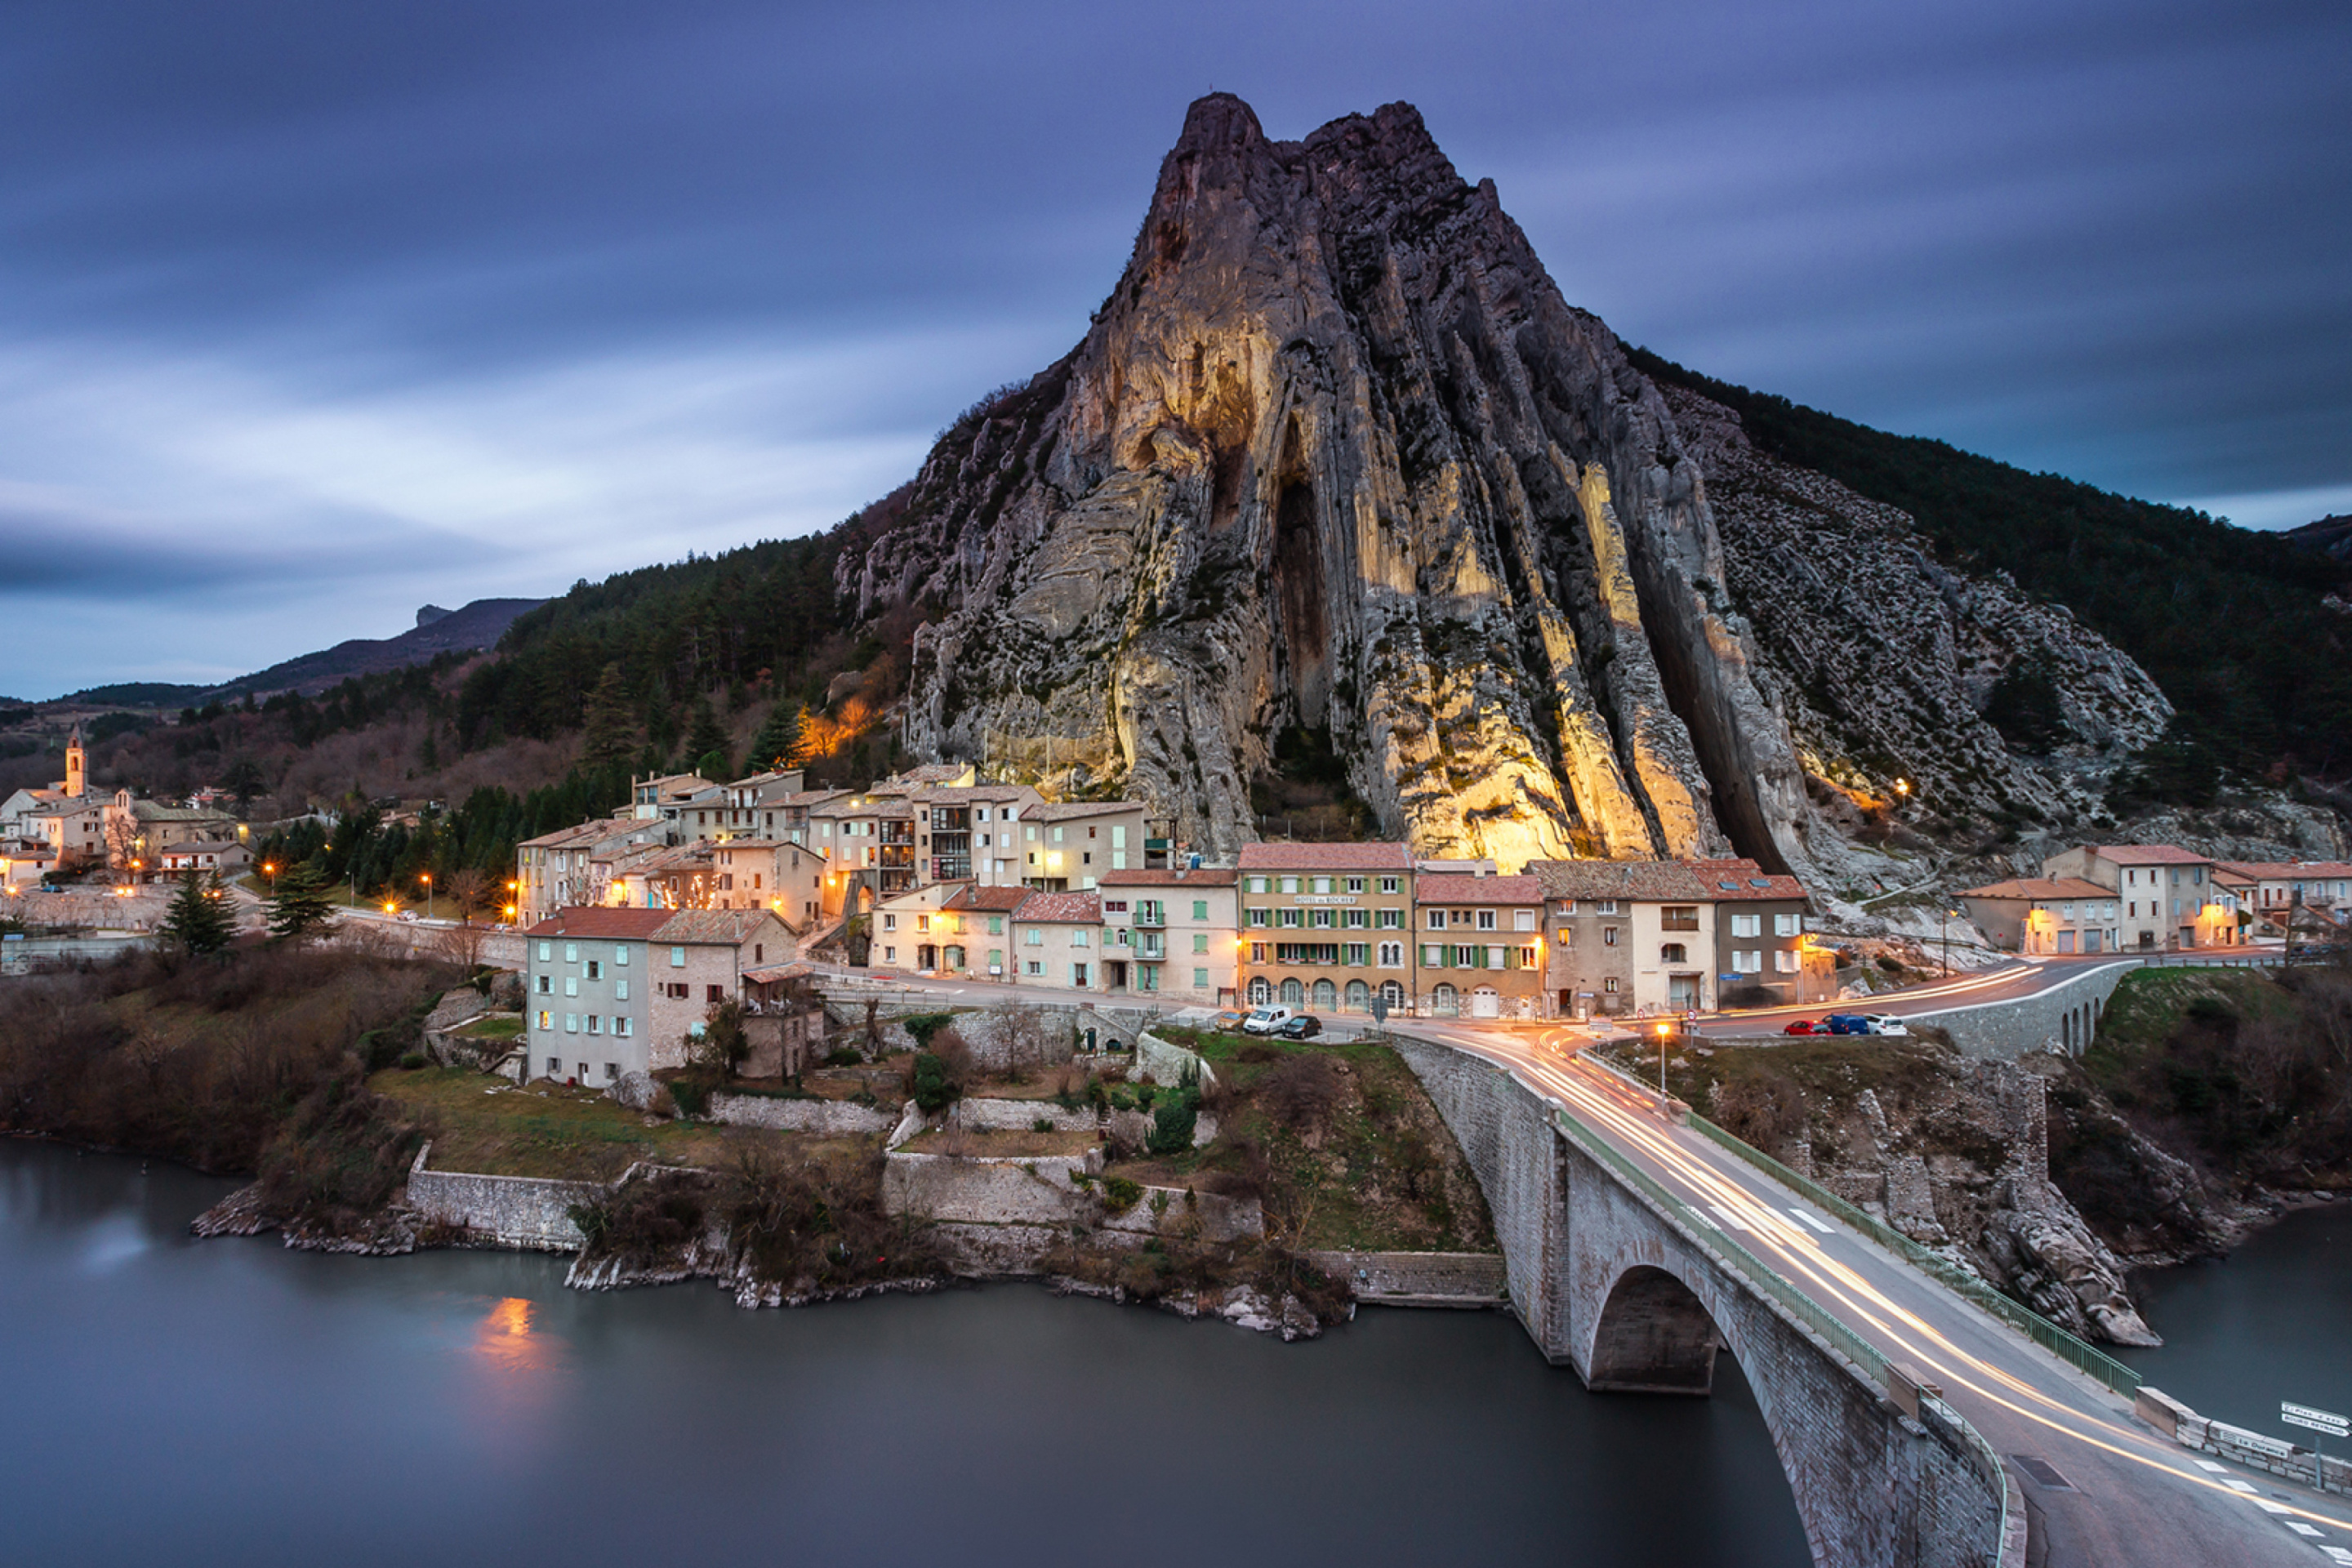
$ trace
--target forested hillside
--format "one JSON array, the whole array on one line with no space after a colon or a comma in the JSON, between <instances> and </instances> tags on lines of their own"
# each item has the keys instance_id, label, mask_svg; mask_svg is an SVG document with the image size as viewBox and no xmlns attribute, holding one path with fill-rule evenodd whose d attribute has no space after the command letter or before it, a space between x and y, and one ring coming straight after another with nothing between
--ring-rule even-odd
<instances>
[{"instance_id":1,"label":"forested hillside","mask_svg":"<svg viewBox=\"0 0 2352 1568\"><path fill-rule=\"evenodd\" d=\"M2218 764L2279 781L2296 772L2337 780L2352 773L2352 619L2322 603L2352 584L2352 565L2188 510L2132 500L2053 475L2031 473L1929 439L1894 436L1767 394L1717 381L1638 349L1632 358L1653 379L1684 385L1736 410L1750 440L1783 460L1829 476L1865 497L1908 511L1949 566L2008 572L2028 593L2061 603L2141 664L2179 711L2177 735L2159 763L2183 779Z\"/></svg>"}]
</instances>

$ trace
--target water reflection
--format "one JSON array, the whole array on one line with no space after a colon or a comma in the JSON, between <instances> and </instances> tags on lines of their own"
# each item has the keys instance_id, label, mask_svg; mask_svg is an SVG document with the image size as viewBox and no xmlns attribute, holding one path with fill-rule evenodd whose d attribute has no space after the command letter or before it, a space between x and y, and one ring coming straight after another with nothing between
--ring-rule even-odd
<instances>
[{"instance_id":1,"label":"water reflection","mask_svg":"<svg viewBox=\"0 0 2352 1568\"><path fill-rule=\"evenodd\" d=\"M562 1258L459 1250L383 1259L289 1252L272 1238L187 1242L185 1224L226 1186L174 1169L0 1143L0 1561L12 1563L486 1564L562 1560L571 1568L704 1558L989 1565L1095 1563L1279 1568L1338 1559L1356 1568L1490 1560L1796 1568L1809 1560L1791 1500L1751 1394L1727 1362L1709 1402L1589 1395L1500 1315L1381 1312L1309 1346L1019 1288L899 1297L795 1312L745 1312L708 1284L591 1296L563 1289ZM1148 1476L1141 1502L1105 1477Z\"/></svg>"}]
</instances>

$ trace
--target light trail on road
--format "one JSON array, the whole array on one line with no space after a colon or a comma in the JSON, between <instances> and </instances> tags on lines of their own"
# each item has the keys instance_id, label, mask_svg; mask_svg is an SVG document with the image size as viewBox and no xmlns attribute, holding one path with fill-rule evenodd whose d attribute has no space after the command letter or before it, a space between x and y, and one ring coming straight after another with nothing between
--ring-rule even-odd
<instances>
[{"instance_id":1,"label":"light trail on road","mask_svg":"<svg viewBox=\"0 0 2352 1568\"><path fill-rule=\"evenodd\" d=\"M1482 1037L1445 1040L1531 1079L1581 1121L1622 1148L1638 1152L1687 1191L1675 1194L1696 1216L1711 1205L1746 1227L1765 1261L1784 1274L1892 1359L1898 1356L1952 1386L2051 1433L2224 1498L2253 1501L2253 1495L2170 1461L2146 1434L2055 1398L2024 1378L1966 1350L1918 1312L1892 1299L1852 1268L1828 1256L1822 1237L1807 1230L1676 1139L1660 1120L1654 1093L1577 1059L1573 1035L1556 1030L1538 1037L1536 1053L1522 1057ZM2263 1512L2352 1532L2352 1521L2264 1499ZM1986 1316L1980 1327L2003 1335L2015 1331ZM1835 1238L1864 1241L1842 1228L1831 1232ZM1924 1275L1915 1282L1922 1289L1937 1289ZM1542 1058L1547 1050L1563 1058L1557 1065ZM2071 1370L2051 1358L2063 1375Z\"/></svg>"}]
</instances>

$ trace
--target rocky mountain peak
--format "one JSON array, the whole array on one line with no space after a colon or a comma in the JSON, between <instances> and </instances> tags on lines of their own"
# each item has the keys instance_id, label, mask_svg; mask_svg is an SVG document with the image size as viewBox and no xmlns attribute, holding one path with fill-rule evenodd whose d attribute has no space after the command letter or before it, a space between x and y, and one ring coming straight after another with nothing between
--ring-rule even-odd
<instances>
[{"instance_id":1,"label":"rocky mountain peak","mask_svg":"<svg viewBox=\"0 0 2352 1568\"><path fill-rule=\"evenodd\" d=\"M1077 760L1153 800L1192 844L1224 852L1258 835L1249 793L1289 731L1325 735L1384 831L1407 834L1424 853L1493 856L1509 868L1540 856L1743 853L1778 868L1810 865L1825 827L1807 779L1903 761L1879 745L1861 763L1846 720L1822 717L1759 649L1748 611L1818 565L1795 553L1727 552L1708 492L1717 476L1686 447L1674 412L1601 322L1565 302L1490 183L1466 184L1407 103L1333 121L1298 142L1271 141L1241 99L1216 93L1192 105L1119 283L1073 353L943 436L893 527L840 559L841 586L870 610L890 601L944 606L917 635L907 738L925 754L990 761ZM1844 617L1954 625L1954 593L1923 570ZM1954 672L1937 699L1954 731L1980 730L1987 757L2009 755L1965 700ZM1834 532L1867 510L1818 507L1808 526ZM1746 463L1745 445L1718 433L1709 449Z\"/></svg>"}]
</instances>

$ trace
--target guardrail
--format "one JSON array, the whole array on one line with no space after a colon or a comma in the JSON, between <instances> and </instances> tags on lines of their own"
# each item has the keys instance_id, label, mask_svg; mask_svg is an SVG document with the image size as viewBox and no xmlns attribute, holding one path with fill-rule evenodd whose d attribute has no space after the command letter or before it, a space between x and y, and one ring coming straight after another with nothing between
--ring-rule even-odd
<instances>
[{"instance_id":1,"label":"guardrail","mask_svg":"<svg viewBox=\"0 0 2352 1568\"><path fill-rule=\"evenodd\" d=\"M1563 1135L1680 1227L1695 1243L1714 1255L1854 1366L1864 1378L1883 1391L1889 1385L1891 1368L1885 1357L1811 1297L1710 1222L1563 1110L1557 1110L1553 1121ZM1994 1537L1997 1560L2005 1566L2023 1560L2023 1531L2013 1528L2010 1485L1999 1457L1987 1439L1957 1410L1939 1401L1942 1415L1969 1446L1971 1458L1999 1498Z\"/></svg>"},{"instance_id":2,"label":"guardrail","mask_svg":"<svg viewBox=\"0 0 2352 1568\"><path fill-rule=\"evenodd\" d=\"M2112 1390L2129 1398L2141 1385L2140 1374L2000 1291L1954 1261L1926 1247L1693 1111L1686 1119L1692 1129L1856 1229L1983 1310L2021 1331L2045 1349Z\"/></svg>"}]
</instances>

